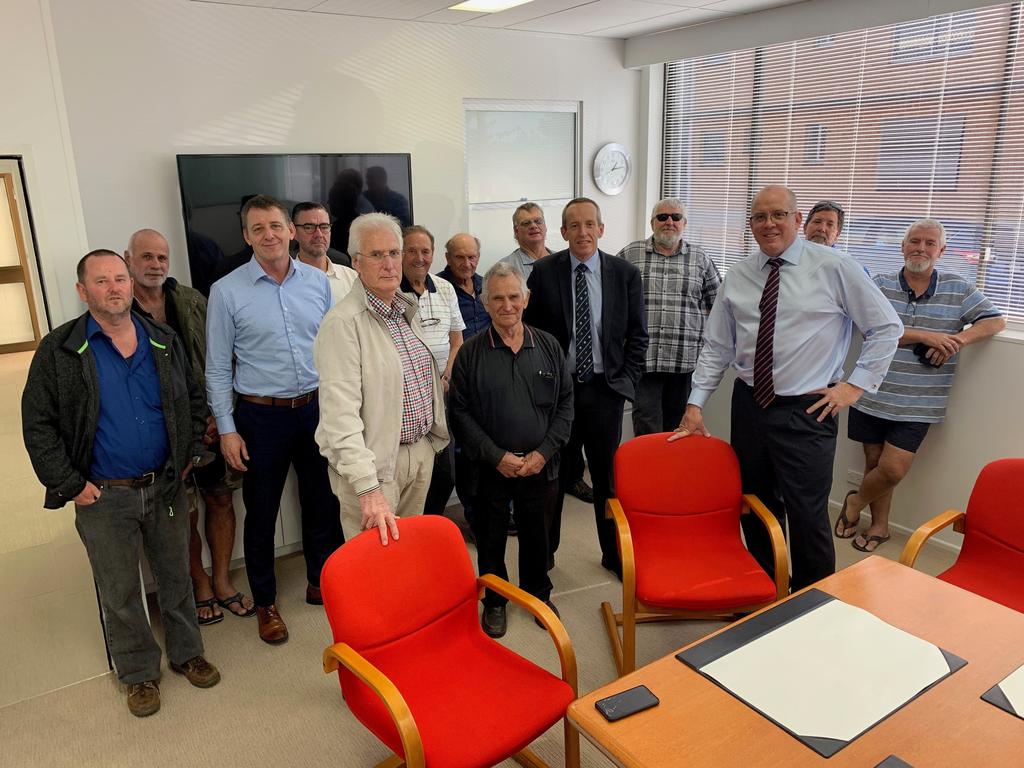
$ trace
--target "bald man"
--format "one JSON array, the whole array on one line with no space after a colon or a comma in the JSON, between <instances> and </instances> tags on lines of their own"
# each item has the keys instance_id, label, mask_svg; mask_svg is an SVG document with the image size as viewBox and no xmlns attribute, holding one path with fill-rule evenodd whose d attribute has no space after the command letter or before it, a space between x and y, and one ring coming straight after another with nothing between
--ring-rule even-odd
<instances>
[{"instance_id":1,"label":"bald man","mask_svg":"<svg viewBox=\"0 0 1024 768\"><path fill-rule=\"evenodd\" d=\"M219 449L215 421L207 413L206 452L192 474L194 482L186 482L191 525L190 542L190 571L199 625L215 624L223 619L223 609L241 617L249 617L255 613L252 600L234 587L229 574L229 568L235 537L236 514L233 505L233 492L242 486L239 475L227 468ZM124 254L133 283L133 311L170 326L182 341L191 366L191 374L200 388L205 390L206 326L206 299L199 291L179 283L168 275L170 263L168 243L161 233L151 229L142 229L132 235ZM205 532L211 555L212 577L203 569L203 546L198 529L198 495L202 496L205 508Z\"/></svg>"},{"instance_id":2,"label":"bald man","mask_svg":"<svg viewBox=\"0 0 1024 768\"><path fill-rule=\"evenodd\" d=\"M460 310L466 327L462 337L467 340L490 325L490 318L482 302L482 277L476 272L480 257L480 240L470 233L458 233L450 238L445 246L446 267L438 274L455 287Z\"/></svg>"},{"instance_id":3,"label":"bald man","mask_svg":"<svg viewBox=\"0 0 1024 768\"><path fill-rule=\"evenodd\" d=\"M835 571L835 550L827 514L839 412L857 401L864 392L877 392L895 353L903 327L891 304L864 273L857 262L832 248L797 238L802 218L795 194L783 185L764 187L753 200L748 221L759 250L730 268L709 316L683 420L670 440L710 434L703 422L702 409L729 367L736 368L737 377L732 396L731 441L739 460L744 493L756 494L771 508L785 531L788 518L793 590L801 589ZM760 521L742 520L749 551L769 574L775 571L771 543ZM852 373L843 372L854 324L865 339Z\"/></svg>"}]
</instances>

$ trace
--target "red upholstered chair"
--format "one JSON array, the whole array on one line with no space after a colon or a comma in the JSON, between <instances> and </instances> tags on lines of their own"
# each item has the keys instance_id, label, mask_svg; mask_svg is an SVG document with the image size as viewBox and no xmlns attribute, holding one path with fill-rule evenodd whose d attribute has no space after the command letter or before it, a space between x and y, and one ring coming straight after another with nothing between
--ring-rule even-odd
<instances>
[{"instance_id":1,"label":"red upholstered chair","mask_svg":"<svg viewBox=\"0 0 1024 768\"><path fill-rule=\"evenodd\" d=\"M788 563L784 536L775 516L754 496L742 494L738 462L730 445L716 438L691 437L668 443L669 432L638 437L623 444L616 453L614 471L617 497L608 501L608 516L615 520L623 568L623 612L615 615L609 602L601 603L614 657L621 676L635 669L636 623L691 618L720 618L758 609L788 594ZM740 535L740 515L752 512L766 525L773 544L776 578L773 582L745 548Z\"/></svg>"},{"instance_id":2,"label":"red upholstered chair","mask_svg":"<svg viewBox=\"0 0 1024 768\"><path fill-rule=\"evenodd\" d=\"M325 672L338 671L343 697L355 717L395 753L377 767L484 768L511 757L524 766L546 766L526 746L560 720L564 722L566 767L579 767L579 736L565 718L567 706L577 697L576 656L563 626L550 609L534 597L491 574L477 580L457 525L440 516L423 516L400 521L400 539L382 547L377 532L367 532L349 541L329 557L321 575L321 590L335 642L323 654ZM478 602L485 585L540 618L553 638L561 664L561 680L483 634L478 618Z\"/></svg>"},{"instance_id":3,"label":"red upholstered chair","mask_svg":"<svg viewBox=\"0 0 1024 768\"><path fill-rule=\"evenodd\" d=\"M1024 613L1024 503L1020 494L1024 486L1024 458L1008 458L992 462L983 467L977 479L969 500L966 513L953 509L945 511L917 529L907 542L900 559L901 563L912 567L924 542L941 529L952 524L955 531L964 535L961 551L956 562L938 578Z\"/></svg>"}]
</instances>

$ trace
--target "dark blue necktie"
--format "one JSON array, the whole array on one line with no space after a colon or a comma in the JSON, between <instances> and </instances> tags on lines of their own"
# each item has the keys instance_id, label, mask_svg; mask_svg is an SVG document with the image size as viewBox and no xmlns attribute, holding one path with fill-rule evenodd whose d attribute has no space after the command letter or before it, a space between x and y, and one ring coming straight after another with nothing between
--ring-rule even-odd
<instances>
[{"instance_id":1,"label":"dark blue necktie","mask_svg":"<svg viewBox=\"0 0 1024 768\"><path fill-rule=\"evenodd\" d=\"M592 378L594 371L593 366L591 316L588 287L586 280L587 267L581 263L575 269L575 329L576 365L576 380L584 384Z\"/></svg>"}]
</instances>

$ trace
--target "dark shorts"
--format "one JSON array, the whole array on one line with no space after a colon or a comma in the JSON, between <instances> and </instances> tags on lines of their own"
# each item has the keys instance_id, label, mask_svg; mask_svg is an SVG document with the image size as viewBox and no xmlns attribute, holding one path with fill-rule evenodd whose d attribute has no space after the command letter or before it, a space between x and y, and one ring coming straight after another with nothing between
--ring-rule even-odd
<instances>
[{"instance_id":1,"label":"dark shorts","mask_svg":"<svg viewBox=\"0 0 1024 768\"><path fill-rule=\"evenodd\" d=\"M192 473L200 492L204 495L222 496L231 494L241 486L241 478L240 474L229 468L219 450L219 444L212 445L213 460L208 464L194 469Z\"/></svg>"},{"instance_id":2,"label":"dark shorts","mask_svg":"<svg viewBox=\"0 0 1024 768\"><path fill-rule=\"evenodd\" d=\"M913 453L917 451L928 431L931 423L919 422L895 421L860 412L856 407L851 407L849 411L848 424L848 439L867 444L877 444L888 443L896 447Z\"/></svg>"}]
</instances>

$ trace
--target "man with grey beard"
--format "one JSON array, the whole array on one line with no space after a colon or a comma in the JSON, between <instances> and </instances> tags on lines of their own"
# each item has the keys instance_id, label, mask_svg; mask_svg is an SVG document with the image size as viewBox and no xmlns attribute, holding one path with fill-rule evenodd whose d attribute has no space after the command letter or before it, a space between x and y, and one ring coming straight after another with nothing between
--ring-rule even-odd
<instances>
[{"instance_id":1,"label":"man with grey beard","mask_svg":"<svg viewBox=\"0 0 1024 768\"><path fill-rule=\"evenodd\" d=\"M651 220L652 236L646 240L636 241L623 248L618 255L635 265L641 273L645 296L647 325L650 341L646 355L646 367L638 387L633 412L634 434L640 435L673 430L681 419L690 390L690 381L702 343L705 322L717 295L721 279L717 268L705 250L684 240L683 235L687 221L683 203L679 199L669 198L659 201L653 208Z\"/></svg>"}]
</instances>

